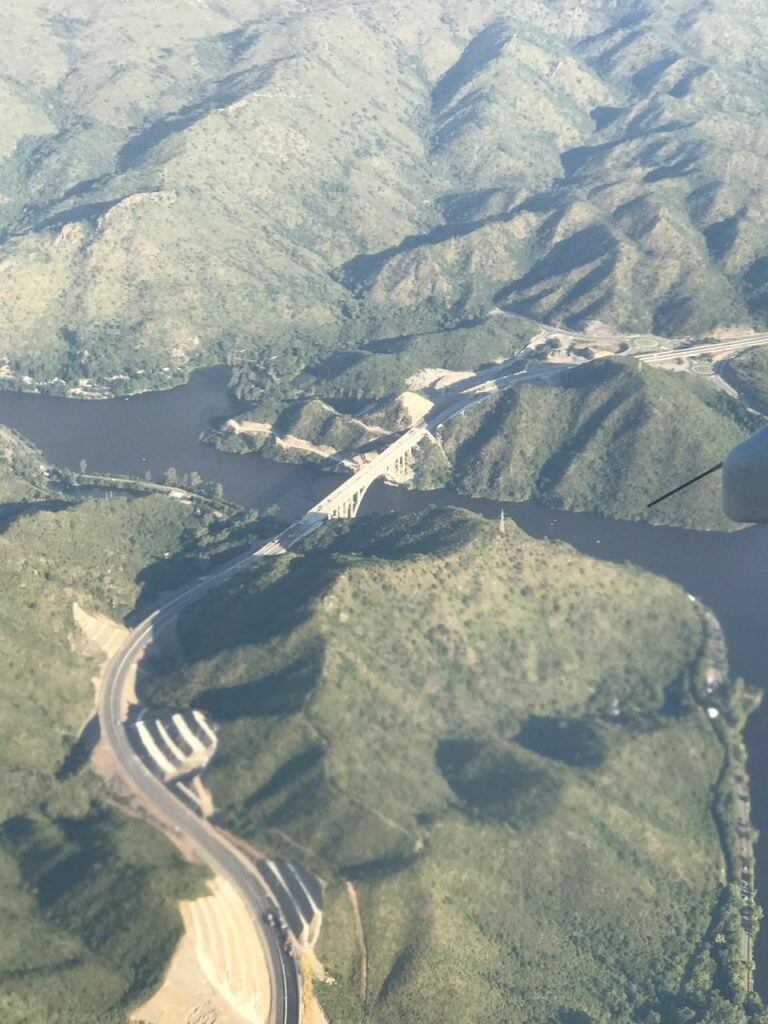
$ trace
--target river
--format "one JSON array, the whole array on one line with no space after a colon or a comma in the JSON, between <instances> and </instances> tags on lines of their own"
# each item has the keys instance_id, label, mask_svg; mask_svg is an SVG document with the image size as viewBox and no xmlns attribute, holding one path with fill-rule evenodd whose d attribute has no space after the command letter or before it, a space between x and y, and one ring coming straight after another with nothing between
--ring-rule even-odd
<instances>
[{"instance_id":1,"label":"river","mask_svg":"<svg viewBox=\"0 0 768 1024\"><path fill-rule=\"evenodd\" d=\"M279 464L258 456L223 453L199 442L199 435L213 423L237 414L239 407L226 390L228 370L221 368L196 372L186 385L168 391L97 401L0 392L0 422L17 430L37 445L50 462L76 470L84 458L92 471L143 477L148 471L157 481L171 465L180 473L198 471L206 480L222 482L228 499L254 508L278 505L286 518L295 518L336 486L340 478L314 467ZM533 536L565 541L587 555L612 562L627 562L675 581L714 610L727 637L731 672L759 687L768 687L768 645L762 631L768 628L768 528L755 527L728 534L685 530L612 520L591 514L558 512L533 503L505 503L463 497L450 490L419 493L378 483L367 494L361 513L416 510L433 504L457 505L497 518L501 510ZM768 699L750 721L746 736L749 754L753 822L764 837L757 843L757 886L761 906L768 906L768 789L761 784L768 776ZM756 945L756 988L768 999L768 925Z\"/></svg>"}]
</instances>

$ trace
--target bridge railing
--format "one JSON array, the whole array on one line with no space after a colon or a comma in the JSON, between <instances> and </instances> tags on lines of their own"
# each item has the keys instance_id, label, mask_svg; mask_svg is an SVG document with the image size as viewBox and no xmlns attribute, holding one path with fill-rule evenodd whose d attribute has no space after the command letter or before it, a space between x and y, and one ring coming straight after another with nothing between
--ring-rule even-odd
<instances>
[{"instance_id":1,"label":"bridge railing","mask_svg":"<svg viewBox=\"0 0 768 1024\"><path fill-rule=\"evenodd\" d=\"M358 505L365 491L378 479L386 475L403 455L417 446L429 432L427 427L423 425L411 428L393 442L385 449L364 465L338 487L309 510L307 515L320 514L330 517L343 506L351 503Z\"/></svg>"}]
</instances>

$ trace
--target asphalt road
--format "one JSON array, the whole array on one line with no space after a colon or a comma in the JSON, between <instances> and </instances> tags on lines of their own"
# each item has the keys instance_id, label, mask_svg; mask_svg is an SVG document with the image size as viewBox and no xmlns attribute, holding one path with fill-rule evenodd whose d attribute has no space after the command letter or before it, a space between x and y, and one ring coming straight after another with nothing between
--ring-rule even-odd
<instances>
[{"instance_id":1,"label":"asphalt road","mask_svg":"<svg viewBox=\"0 0 768 1024\"><path fill-rule=\"evenodd\" d=\"M204 596L207 592L253 566L259 560L287 549L319 526L319 522L312 521L294 525L263 548L217 570L180 591L138 625L104 670L99 705L101 735L112 751L122 776L130 789L163 827L183 836L204 863L231 882L246 903L261 941L270 977L270 1003L269 1024L298 1024L301 1018L300 979L295 961L284 952L282 935L266 920L266 913L273 908L269 895L245 858L210 823L196 815L175 797L146 767L130 745L124 725L128 702L127 689L132 682L134 670L148 647L163 630L175 623L180 613Z\"/></svg>"},{"instance_id":2,"label":"asphalt road","mask_svg":"<svg viewBox=\"0 0 768 1024\"><path fill-rule=\"evenodd\" d=\"M732 339L726 339L720 342L703 344L695 346L656 350L634 354L639 362L650 363L661 363L683 357L687 358L699 356L733 354L753 348L765 346L768 342L768 334L755 334L747 337Z\"/></svg>"},{"instance_id":3,"label":"asphalt road","mask_svg":"<svg viewBox=\"0 0 768 1024\"><path fill-rule=\"evenodd\" d=\"M202 861L233 884L246 903L260 938L269 972L271 985L269 1024L298 1024L301 1018L300 979L295 961L284 952L282 935L267 922L266 915L273 906L269 895L243 855L207 821L187 809L145 766L128 741L124 723L128 707L128 689L134 677L134 671L148 647L162 630L175 623L180 613L216 587L256 564L262 558L279 555L316 530L326 520L324 515L310 513L257 551L211 573L177 593L139 624L104 670L99 705L101 735L113 752L119 771L130 788L163 827L183 836ZM564 368L545 364L524 367L511 360L507 365L491 368L475 380L463 382L465 389L447 396L420 425L393 441L391 447L408 444L408 435L437 427L505 388L561 372ZM374 466L363 466L356 476L372 473ZM351 481L347 480L337 490L349 489ZM682 354L696 354L690 348Z\"/></svg>"},{"instance_id":4,"label":"asphalt road","mask_svg":"<svg viewBox=\"0 0 768 1024\"><path fill-rule=\"evenodd\" d=\"M130 745L125 727L130 689L137 667L147 649L163 630L174 624L181 613L213 589L267 557L278 556L318 529L327 516L311 512L256 551L199 579L171 597L137 626L104 670L98 709L102 739L111 749L124 781L162 827L184 837L203 863L232 883L248 907L262 945L270 976L270 1003L269 1024L298 1024L302 1015L300 979L295 961L283 950L283 937L266 919L267 912L273 909L270 896L244 856L209 822L199 817L177 798L148 769ZM390 447L408 446L408 436L415 431L419 434L484 400L492 393L491 388L483 394L470 393L459 396L445 408L435 410L429 420L393 441ZM500 368L497 388L520 382L510 370ZM369 465L361 468L356 476L371 476L375 468ZM348 479L336 490L342 492L352 484Z\"/></svg>"}]
</instances>

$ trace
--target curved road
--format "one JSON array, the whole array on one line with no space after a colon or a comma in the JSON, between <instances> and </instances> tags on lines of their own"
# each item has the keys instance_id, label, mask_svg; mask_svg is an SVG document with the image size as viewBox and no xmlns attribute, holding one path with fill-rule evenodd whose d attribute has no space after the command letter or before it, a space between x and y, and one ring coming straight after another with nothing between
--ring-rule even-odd
<instances>
[{"instance_id":1,"label":"curved road","mask_svg":"<svg viewBox=\"0 0 768 1024\"><path fill-rule=\"evenodd\" d=\"M202 860L231 883L245 901L263 947L270 981L268 1024L299 1024L302 1015L300 978L295 961L283 950L283 936L266 922L266 914L272 907L272 900L246 857L206 820L188 809L146 768L131 746L125 728L130 691L141 657L160 632L175 623L181 611L236 575L252 567L262 558L284 553L327 521L323 502L258 550L217 569L174 595L137 626L104 670L99 699L98 715L102 739L110 746L120 772L130 789L163 826L184 838ZM560 366L520 367L514 358L489 370L446 394L445 399L427 418L391 443L391 447L412 446L410 435L424 436L429 430L456 417L499 390L564 370ZM680 350L679 354L692 355L715 347L719 349L742 347L746 339L733 339L722 344ZM666 351L642 354L641 361L663 361L678 352ZM378 474L376 465L363 466L355 476L365 476L370 484ZM329 499L360 485L351 479L341 484ZM751 335L747 345L768 343L768 335ZM594 341L589 336L559 331Z\"/></svg>"},{"instance_id":2,"label":"curved road","mask_svg":"<svg viewBox=\"0 0 768 1024\"><path fill-rule=\"evenodd\" d=\"M284 952L282 937L266 920L266 913L272 909L272 900L245 857L208 821L198 816L184 804L146 767L129 742L125 727L136 670L147 649L162 631L176 622L180 614L211 590L250 568L263 558L282 554L323 525L328 516L317 507L257 550L199 579L171 597L138 625L103 670L98 711L102 739L111 749L121 777L161 826L183 836L202 862L230 881L245 902L260 937L270 977L270 1007L268 1024L299 1024L302 1015L300 979L295 961ZM469 393L459 397L446 409L433 413L429 421L393 440L391 447L399 448L414 431L421 437L428 429L487 398L488 394ZM368 484L377 476L376 467L368 465L357 472ZM509 369L498 368L500 386L509 386ZM345 492L354 478L343 482L333 493Z\"/></svg>"},{"instance_id":3,"label":"curved road","mask_svg":"<svg viewBox=\"0 0 768 1024\"><path fill-rule=\"evenodd\" d=\"M269 1024L298 1024L301 1018L300 980L295 961L284 952L282 937L265 919L273 901L246 859L211 823L199 817L180 801L147 769L128 741L125 724L130 688L135 677L135 671L146 650L162 630L175 623L180 613L213 589L251 567L262 558L281 553L318 528L323 520L319 518L299 522L259 550L209 574L179 592L140 623L107 665L103 673L98 712L102 737L111 749L123 779L162 826L182 835L204 863L231 882L245 902L261 940L270 977L270 1001Z\"/></svg>"},{"instance_id":4,"label":"curved road","mask_svg":"<svg viewBox=\"0 0 768 1024\"><path fill-rule=\"evenodd\" d=\"M233 884L248 908L262 944L270 978L270 1009L267 1024L299 1024L302 1014L299 972L294 960L284 952L282 937L265 919L272 906L271 898L246 858L206 820L198 816L182 803L149 771L130 745L125 728L130 690L139 661L160 632L177 621L179 614L213 589L256 564L262 558L281 554L320 527L328 517L320 511L323 502L265 546L215 571L181 590L139 624L104 669L98 711L102 737L111 749L122 778L161 825L184 837L202 861ZM409 443L409 435L421 435L489 397L491 393L564 368L545 365L520 370L513 359L470 382L462 382L470 389L446 398L447 402L392 443L392 447ZM377 477L376 467L368 464L354 476ZM336 489L341 493L361 484L352 478ZM766 344L768 335L750 338L753 343ZM654 353L655 361L670 357L670 352ZM698 350L687 349L684 355L698 354Z\"/></svg>"},{"instance_id":5,"label":"curved road","mask_svg":"<svg viewBox=\"0 0 768 1024\"><path fill-rule=\"evenodd\" d=\"M148 647L162 631L176 622L181 612L202 598L206 593L256 564L262 558L280 555L318 529L327 519L320 504L258 550L210 573L173 595L135 627L123 645L103 669L98 711L102 739L110 747L122 779L162 827L184 837L201 861L233 884L248 908L260 938L270 977L270 1009L267 1024L299 1024L302 1015L300 978L295 961L284 952L282 937L265 919L272 906L272 899L245 857L211 823L195 814L149 771L130 744L125 727L136 670ZM490 397L490 391L461 393L408 432L394 439L390 447L408 445L410 434L422 436L430 429ZM505 364L482 378L486 386L507 387L539 374L538 368L529 374ZM369 464L356 473L369 483L380 474ZM332 495L348 490L355 477L342 482Z\"/></svg>"}]
</instances>

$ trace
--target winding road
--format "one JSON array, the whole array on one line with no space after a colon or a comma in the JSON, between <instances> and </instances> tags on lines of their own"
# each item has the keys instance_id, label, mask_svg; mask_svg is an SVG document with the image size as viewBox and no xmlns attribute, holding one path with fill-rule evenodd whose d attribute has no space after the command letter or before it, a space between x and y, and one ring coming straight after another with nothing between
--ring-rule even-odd
<instances>
[{"instance_id":1,"label":"winding road","mask_svg":"<svg viewBox=\"0 0 768 1024\"><path fill-rule=\"evenodd\" d=\"M186 847L213 871L229 880L246 904L262 944L270 982L268 1024L299 1024L302 1015L301 980L295 960L284 951L282 934L267 919L273 901L247 858L210 822L197 815L173 795L167 787L149 771L130 744L125 727L138 666L148 648L162 632L175 624L180 614L212 590L257 564L262 559L282 554L319 528L327 519L326 500L258 549L208 574L176 593L144 619L133 631L104 669L98 711L102 739L113 755L117 771L131 793L136 796L160 826L185 840ZM563 365L543 364L524 366L514 359L473 376L455 390L449 388L443 400L424 420L393 441L378 457L384 463L386 451L410 445L409 434L416 432L419 440L437 426L444 423L501 390L544 376L555 376L567 370ZM367 464L332 493L344 495L380 474L375 464ZM680 355L697 355L705 351L744 347L744 340L732 340L724 345L709 345L681 351ZM671 352L654 352L652 359L644 352L642 362L664 362ZM749 339L752 344L766 344L768 335Z\"/></svg>"},{"instance_id":2,"label":"winding road","mask_svg":"<svg viewBox=\"0 0 768 1024\"><path fill-rule=\"evenodd\" d=\"M296 1024L301 1018L300 980L295 960L284 951L282 935L267 920L266 915L273 908L271 899L249 862L211 823L195 814L179 800L149 771L131 745L124 725L137 668L147 649L163 631L176 622L181 612L202 598L206 593L256 564L261 559L284 551L318 528L322 521L309 520L292 526L262 548L239 559L186 587L154 611L138 625L104 669L98 711L102 738L111 750L122 780L162 827L184 837L187 846L211 869L231 882L246 904L261 941L270 978L270 1001L269 1024Z\"/></svg>"},{"instance_id":3,"label":"winding road","mask_svg":"<svg viewBox=\"0 0 768 1024\"><path fill-rule=\"evenodd\" d=\"M187 845L206 866L230 881L245 902L261 940L270 979L268 1024L298 1024L302 1017L301 981L295 960L284 951L282 934L267 920L268 911L274 910L271 898L247 859L212 823L194 813L150 772L131 745L125 728L139 664L152 643L178 620L180 614L215 588L257 564L261 559L281 555L322 526L329 519L327 513L313 509L262 547L201 578L174 594L136 626L102 672L98 712L102 739L112 753L118 773L130 791L163 829L183 838ZM438 413L433 410L428 422L416 427L420 439L432 428L489 397L490 391L479 394L470 391L456 397ZM524 380L524 374L511 374L508 366L498 368L497 390ZM378 476L376 466L363 466L355 476L364 476L366 484ZM344 480L332 494L343 497L354 478ZM406 445L409 432L394 439L389 447L395 449Z\"/></svg>"}]
</instances>

